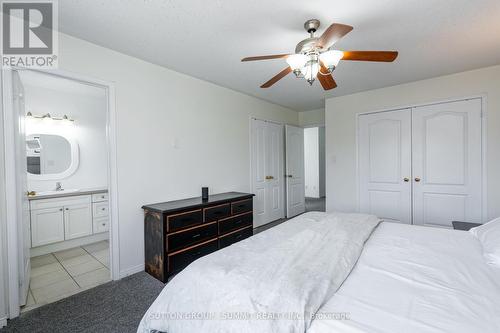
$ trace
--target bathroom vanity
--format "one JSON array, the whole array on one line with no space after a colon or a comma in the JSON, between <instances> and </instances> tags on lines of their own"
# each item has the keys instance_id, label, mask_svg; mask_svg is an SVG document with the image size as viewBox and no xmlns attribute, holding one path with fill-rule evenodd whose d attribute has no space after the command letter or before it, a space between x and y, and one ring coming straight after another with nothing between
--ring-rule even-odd
<instances>
[{"instance_id":1,"label":"bathroom vanity","mask_svg":"<svg viewBox=\"0 0 500 333\"><path fill-rule=\"evenodd\" d=\"M109 221L109 215L108 194L106 189L91 189L87 190L68 190L41 192L29 198L29 202L31 226L31 237L32 255L39 255L86 244L101 240L108 239Z\"/></svg>"}]
</instances>

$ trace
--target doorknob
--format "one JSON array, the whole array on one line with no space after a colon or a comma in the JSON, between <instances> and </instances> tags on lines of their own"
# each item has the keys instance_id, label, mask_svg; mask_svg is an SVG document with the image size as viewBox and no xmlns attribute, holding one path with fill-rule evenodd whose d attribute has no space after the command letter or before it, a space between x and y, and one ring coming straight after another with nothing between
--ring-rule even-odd
<instances>
[{"instance_id":1,"label":"doorknob","mask_svg":"<svg viewBox=\"0 0 500 333\"><path fill-rule=\"evenodd\" d=\"M410 179L407 177L406 176L403 180L405 181L403 182L409 182Z\"/></svg>"},{"instance_id":2,"label":"doorknob","mask_svg":"<svg viewBox=\"0 0 500 333\"><path fill-rule=\"evenodd\" d=\"M415 182L420 182L421 180L421 178L417 177L415 178Z\"/></svg>"}]
</instances>

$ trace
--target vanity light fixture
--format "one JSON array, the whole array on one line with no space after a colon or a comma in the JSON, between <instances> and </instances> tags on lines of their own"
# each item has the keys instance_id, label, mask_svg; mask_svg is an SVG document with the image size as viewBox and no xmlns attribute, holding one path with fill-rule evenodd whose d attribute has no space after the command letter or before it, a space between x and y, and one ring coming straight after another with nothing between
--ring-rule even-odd
<instances>
[{"instance_id":1,"label":"vanity light fixture","mask_svg":"<svg viewBox=\"0 0 500 333\"><path fill-rule=\"evenodd\" d=\"M60 121L64 121L64 122L69 124L74 122L74 120L70 118L65 114L62 118L56 117L52 117L50 113L47 113L43 115L33 115L33 114L30 110L26 115L27 118L36 119L40 119L48 121L53 121L51 120Z\"/></svg>"}]
</instances>

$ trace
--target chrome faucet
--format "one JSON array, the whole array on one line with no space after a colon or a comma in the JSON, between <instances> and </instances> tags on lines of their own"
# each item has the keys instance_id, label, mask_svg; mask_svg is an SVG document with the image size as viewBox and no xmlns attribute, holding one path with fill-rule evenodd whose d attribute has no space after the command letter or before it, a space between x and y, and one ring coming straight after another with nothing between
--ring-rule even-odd
<instances>
[{"instance_id":1,"label":"chrome faucet","mask_svg":"<svg viewBox=\"0 0 500 333\"><path fill-rule=\"evenodd\" d=\"M63 190L61 182L56 182L56 189L54 190L58 191L62 191Z\"/></svg>"}]
</instances>

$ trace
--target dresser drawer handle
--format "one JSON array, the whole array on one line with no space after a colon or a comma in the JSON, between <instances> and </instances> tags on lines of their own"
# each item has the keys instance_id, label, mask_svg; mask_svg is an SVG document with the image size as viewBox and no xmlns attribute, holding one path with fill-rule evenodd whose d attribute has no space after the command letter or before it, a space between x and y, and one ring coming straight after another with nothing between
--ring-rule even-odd
<instances>
[{"instance_id":1,"label":"dresser drawer handle","mask_svg":"<svg viewBox=\"0 0 500 333\"><path fill-rule=\"evenodd\" d=\"M202 235L199 233L197 234L192 236L193 239L196 238L200 237Z\"/></svg>"},{"instance_id":2,"label":"dresser drawer handle","mask_svg":"<svg viewBox=\"0 0 500 333\"><path fill-rule=\"evenodd\" d=\"M240 234L236 236L235 239L239 239L243 237L242 236L244 235Z\"/></svg>"},{"instance_id":3,"label":"dresser drawer handle","mask_svg":"<svg viewBox=\"0 0 500 333\"><path fill-rule=\"evenodd\" d=\"M240 204L236 207L241 208L242 208L246 207L246 204Z\"/></svg>"}]
</instances>

